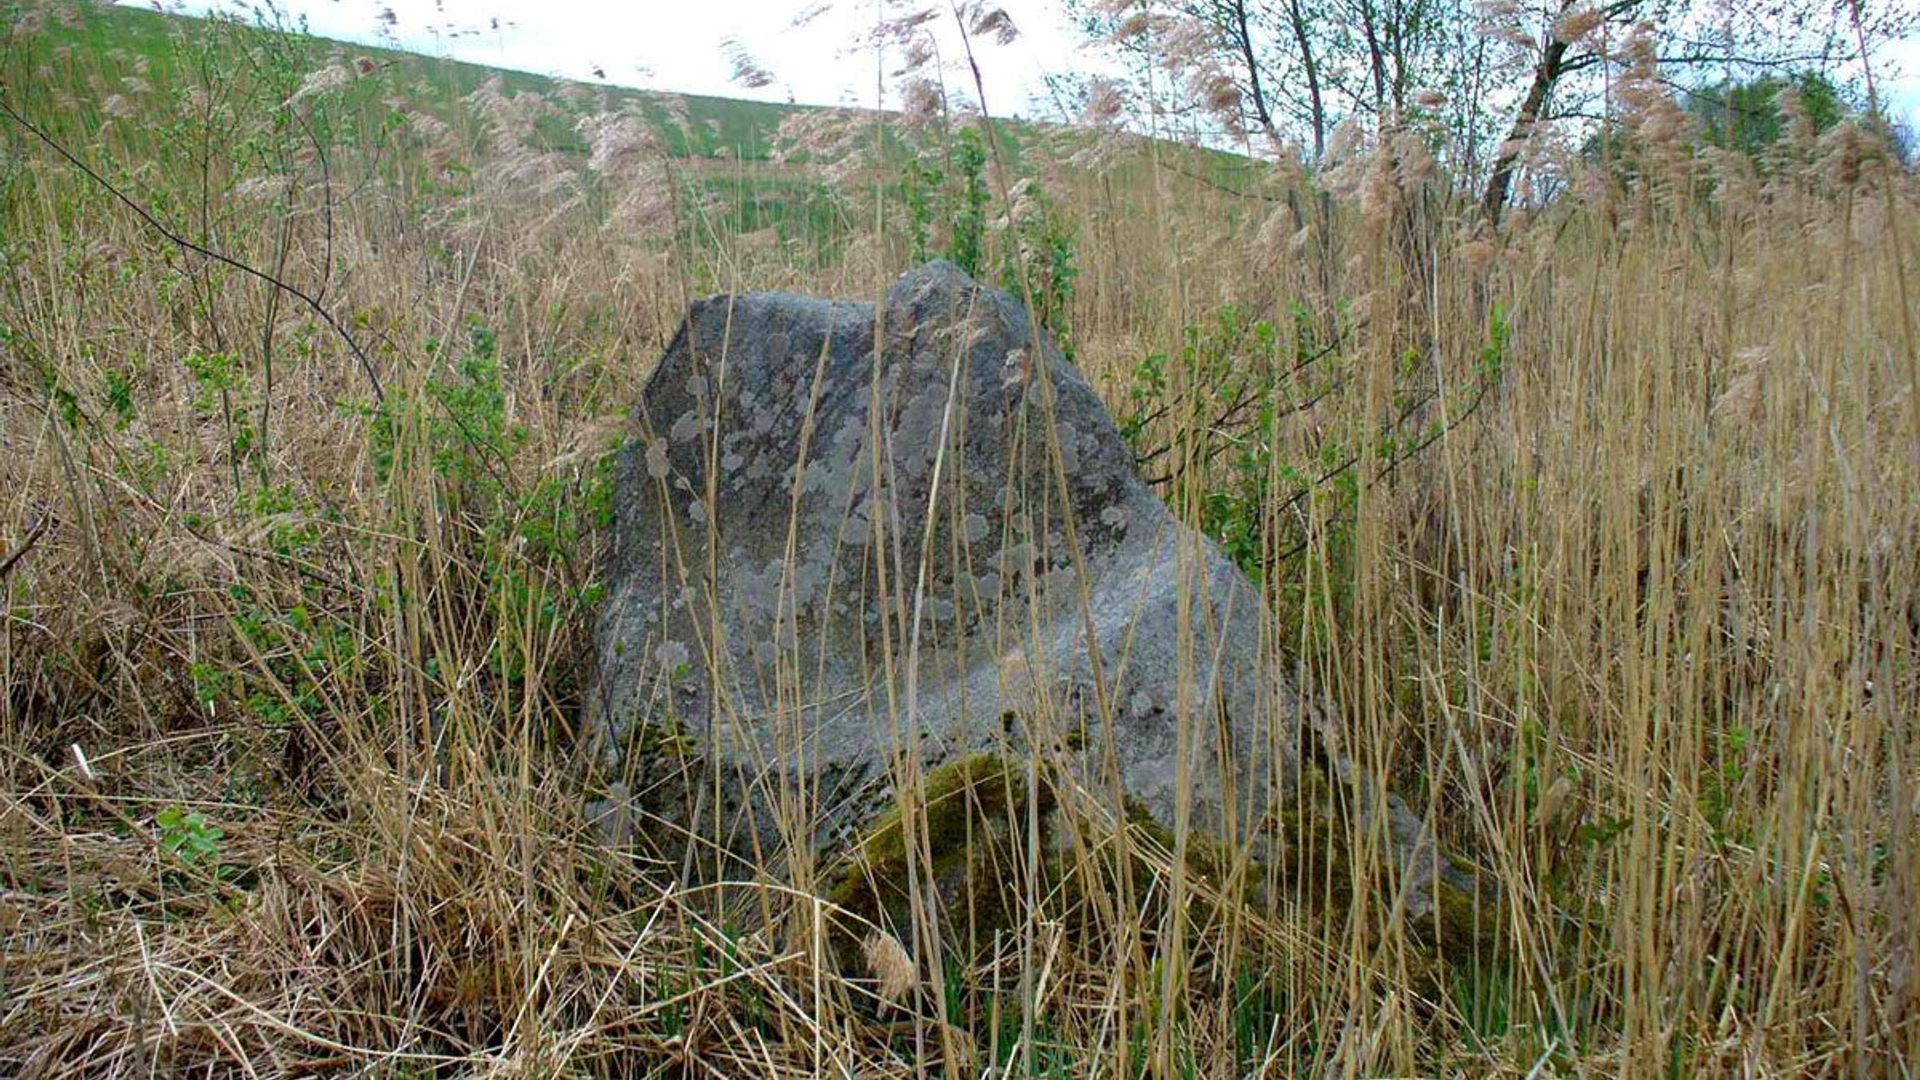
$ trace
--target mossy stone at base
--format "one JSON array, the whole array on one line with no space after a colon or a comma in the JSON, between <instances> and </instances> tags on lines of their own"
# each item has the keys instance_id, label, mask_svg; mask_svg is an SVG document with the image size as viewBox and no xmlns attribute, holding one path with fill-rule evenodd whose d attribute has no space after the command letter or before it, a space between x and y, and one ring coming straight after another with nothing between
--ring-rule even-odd
<instances>
[{"instance_id":1,"label":"mossy stone at base","mask_svg":"<svg viewBox=\"0 0 1920 1080\"><path fill-rule=\"evenodd\" d=\"M996 931L1011 927L1018 900L1018 867L1023 866L1029 810L1038 814L1044 849L1054 806L1051 783L1040 777L1038 804L1029 798L1030 779L1020 767L985 754L951 761L928 771L915 810L932 871L922 881L934 891L945 942L974 950ZM906 938L913 926L911 874L927 870L909 855L905 809L897 805L869 829L843 864L829 871L828 899L840 908Z\"/></svg>"},{"instance_id":2,"label":"mossy stone at base","mask_svg":"<svg viewBox=\"0 0 1920 1080\"><path fill-rule=\"evenodd\" d=\"M1055 836L1062 829L1051 776L1033 785L1025 767L988 754L947 762L927 772L916 814L932 870L908 856L905 817L897 805L880 818L842 863L828 872L828 899L838 907L910 941L915 932L910 874L922 873L922 892L933 891L943 946L975 953L998 931L1011 930L1019 924L1026 872L1030 785L1038 788L1037 822L1042 846L1037 886L1069 909L1095 879L1110 885L1116 873L1145 874L1137 847L1100 845L1105 855L1075 874ZM1305 776L1293 806L1266 824L1262 858L1252 859L1223 841L1198 831L1189 834L1185 848L1186 870L1206 888L1189 897L1188 904L1242 904L1271 914L1287 899L1286 910L1317 924L1339 917L1351 910L1355 878L1350 847L1351 826L1337 793L1323 775ZM1439 980L1451 965L1469 958L1490 959L1499 951L1500 903L1491 893L1477 896L1442 877L1430 912L1405 924L1409 939L1435 955L1415 974L1423 984ZM1169 852L1176 850L1173 831L1130 800L1125 804L1127 829ZM1187 927L1218 924L1215 918L1189 917ZM1111 855L1115 849L1131 852L1123 869ZM1385 918L1391 905L1383 902L1372 909Z\"/></svg>"}]
</instances>

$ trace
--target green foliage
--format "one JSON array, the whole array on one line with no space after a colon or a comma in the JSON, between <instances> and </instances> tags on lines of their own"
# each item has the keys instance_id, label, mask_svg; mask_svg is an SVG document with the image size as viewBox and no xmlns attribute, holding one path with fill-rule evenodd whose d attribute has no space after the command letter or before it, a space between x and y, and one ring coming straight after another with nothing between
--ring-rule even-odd
<instances>
[{"instance_id":1,"label":"green foliage","mask_svg":"<svg viewBox=\"0 0 1920 1080\"><path fill-rule=\"evenodd\" d=\"M1168 357L1162 353L1154 353L1142 360L1134 369L1132 384L1127 391L1128 408L1117 417L1117 425L1121 434L1133 447L1137 457L1147 456L1150 425L1162 413L1167 393L1167 371Z\"/></svg>"},{"instance_id":2,"label":"green foliage","mask_svg":"<svg viewBox=\"0 0 1920 1080\"><path fill-rule=\"evenodd\" d=\"M327 712L326 686L335 680L349 680L365 673L361 636L352 624L333 616L315 614L305 603L294 603L282 610L262 601L250 591L236 588L234 596L238 606L232 622L257 660L223 680L216 676L196 681L197 692L209 703L222 693L236 696L242 709L268 732L287 734L302 724L317 723Z\"/></svg>"},{"instance_id":3,"label":"green foliage","mask_svg":"<svg viewBox=\"0 0 1920 1080\"><path fill-rule=\"evenodd\" d=\"M1471 1049L1484 1051L1507 1037L1513 1025L1510 973L1501 965L1489 962L1474 953L1452 969L1454 1002L1464 1026Z\"/></svg>"},{"instance_id":4,"label":"green foliage","mask_svg":"<svg viewBox=\"0 0 1920 1080\"><path fill-rule=\"evenodd\" d=\"M1477 371L1482 380L1488 382L1498 381L1502 376L1512 341L1513 327L1504 302L1494 302L1489 311L1488 338L1480 353Z\"/></svg>"},{"instance_id":5,"label":"green foliage","mask_svg":"<svg viewBox=\"0 0 1920 1080\"><path fill-rule=\"evenodd\" d=\"M189 867L217 864L221 851L220 843L225 835L223 830L213 825L198 811L185 811L176 806L161 811L156 817L162 850L172 854Z\"/></svg>"},{"instance_id":6,"label":"green foliage","mask_svg":"<svg viewBox=\"0 0 1920 1080\"><path fill-rule=\"evenodd\" d=\"M196 351L185 356L184 362L195 382L198 392L194 402L195 407L203 411L218 410L221 418L236 490L239 486L238 468L255 446L257 433L245 409L249 380L237 356L226 352L204 353Z\"/></svg>"},{"instance_id":7,"label":"green foliage","mask_svg":"<svg viewBox=\"0 0 1920 1080\"><path fill-rule=\"evenodd\" d=\"M680 227L680 243L697 251L712 236L746 236L770 231L778 240L781 254L804 265L829 265L839 257L852 230L844 198L830 186L812 178L790 178L762 175L722 174L703 176L688 182L685 218ZM725 289L725 267L716 267L713 288Z\"/></svg>"},{"instance_id":8,"label":"green foliage","mask_svg":"<svg viewBox=\"0 0 1920 1080\"><path fill-rule=\"evenodd\" d=\"M1787 131L1787 116L1780 103L1780 94L1790 91L1796 95L1817 136L1832 128L1855 112L1832 80L1816 71L1787 74L1771 74L1743 82L1724 81L1716 86L1695 91L1686 97L1687 108L1701 123L1702 138L1711 145L1737 150L1764 161L1766 150L1780 141Z\"/></svg>"},{"instance_id":9,"label":"green foliage","mask_svg":"<svg viewBox=\"0 0 1920 1080\"><path fill-rule=\"evenodd\" d=\"M1394 363L1396 414L1374 426L1322 429L1307 454L1281 455L1280 425L1290 413L1335 391L1344 379L1338 340L1324 345L1312 314L1296 306L1288 333L1226 305L1208 322L1187 327L1177 353L1150 355L1137 365L1116 424L1150 478L1167 486L1171 504L1194 509L1200 528L1257 583L1269 580L1294 556L1313 560L1313 572L1285 574L1279 584L1284 610L1301 613L1308 644L1322 641L1351 607L1357 512L1364 489L1472 414L1505 375L1515 331L1504 303L1494 302L1489 309L1485 343L1474 360L1475 393L1443 410L1428 407L1434 399L1421 385L1427 365L1421 353L1409 350Z\"/></svg>"},{"instance_id":10,"label":"green foliage","mask_svg":"<svg viewBox=\"0 0 1920 1080\"><path fill-rule=\"evenodd\" d=\"M907 214L910 261L917 265L928 261L932 249L934 218L937 201L945 180L945 172L927 154L912 156L902 165L901 186L902 198Z\"/></svg>"},{"instance_id":11,"label":"green foliage","mask_svg":"<svg viewBox=\"0 0 1920 1080\"><path fill-rule=\"evenodd\" d=\"M508 421L499 363L497 333L476 317L470 317L467 328L468 343L457 359L426 380L423 393L417 397L396 388L373 414L372 435L376 472L383 481L394 481L402 448L424 450L449 509L482 508L504 491L506 479L501 467L526 439L526 428ZM443 357L447 350L444 342L431 338L424 344L428 356Z\"/></svg>"},{"instance_id":12,"label":"green foliage","mask_svg":"<svg viewBox=\"0 0 1920 1080\"><path fill-rule=\"evenodd\" d=\"M1075 280L1080 272L1076 264L1077 224L1058 209L1040 186L1024 182L1009 213L1011 234L1002 265L1002 285L1014 295L1025 295L1031 314L1041 327L1054 335L1069 360L1075 356L1069 322Z\"/></svg>"},{"instance_id":13,"label":"green foliage","mask_svg":"<svg viewBox=\"0 0 1920 1080\"><path fill-rule=\"evenodd\" d=\"M1136 366L1126 408L1118 417L1118 427L1150 475L1179 481L1171 500L1176 505L1197 505L1200 527L1256 579L1264 573L1268 540L1265 509L1276 479L1287 476L1285 469L1276 474L1273 448L1278 412L1276 393L1285 374L1279 334L1270 321L1250 318L1230 304L1219 309L1211 322L1185 328L1182 347L1174 354L1152 354Z\"/></svg>"},{"instance_id":14,"label":"green foliage","mask_svg":"<svg viewBox=\"0 0 1920 1080\"><path fill-rule=\"evenodd\" d=\"M116 428L123 429L133 419L135 410L131 385L125 374L120 371L109 371L105 377L104 405L112 412L116 419Z\"/></svg>"},{"instance_id":15,"label":"green foliage","mask_svg":"<svg viewBox=\"0 0 1920 1080\"><path fill-rule=\"evenodd\" d=\"M950 173L958 188L958 194L950 215L948 257L969 276L980 277L985 263L988 194L985 176L988 154L984 141L973 128L965 128L955 138L949 154Z\"/></svg>"},{"instance_id":16,"label":"green foliage","mask_svg":"<svg viewBox=\"0 0 1920 1080\"><path fill-rule=\"evenodd\" d=\"M1237 1073L1241 1075L1256 1075L1266 1063L1268 1046L1278 1026L1285 1022L1287 997L1283 986L1275 981L1272 972L1259 970L1249 965L1243 965L1235 971L1232 1017Z\"/></svg>"},{"instance_id":17,"label":"green foliage","mask_svg":"<svg viewBox=\"0 0 1920 1080\"><path fill-rule=\"evenodd\" d=\"M542 671L550 643L568 639L600 592L583 559L611 519L615 436L609 435L582 470L526 470L520 465L529 438L526 426L510 417L497 333L487 322L475 316L467 322L465 347L448 363L446 342L428 340L425 351L442 362L417 393L396 386L372 413L370 429L374 466L381 480L398 490L427 481L435 496L444 550L464 568L461 604L478 620L473 641L484 642L490 701L512 700L530 678L545 677L548 691L573 692L568 672Z\"/></svg>"}]
</instances>

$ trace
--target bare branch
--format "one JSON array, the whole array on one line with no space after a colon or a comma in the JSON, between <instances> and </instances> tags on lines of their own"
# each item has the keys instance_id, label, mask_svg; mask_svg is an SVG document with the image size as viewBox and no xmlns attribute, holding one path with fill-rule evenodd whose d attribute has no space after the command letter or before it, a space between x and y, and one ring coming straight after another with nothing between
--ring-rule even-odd
<instances>
[{"instance_id":1,"label":"bare branch","mask_svg":"<svg viewBox=\"0 0 1920 1080\"><path fill-rule=\"evenodd\" d=\"M370 359L352 335L318 299L297 287L239 260L190 240L161 222L146 208L126 194L38 126L14 110L4 98L0 98L0 114L29 132L177 247L197 254L260 280L298 299L339 336L356 358L371 387L376 403L384 402L383 388Z\"/></svg>"}]
</instances>

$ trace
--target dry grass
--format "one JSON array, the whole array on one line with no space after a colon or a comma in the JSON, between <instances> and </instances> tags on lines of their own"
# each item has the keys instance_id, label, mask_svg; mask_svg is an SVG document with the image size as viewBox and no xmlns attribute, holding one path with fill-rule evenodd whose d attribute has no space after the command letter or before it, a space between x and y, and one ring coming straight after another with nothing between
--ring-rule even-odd
<instances>
[{"instance_id":1,"label":"dry grass","mask_svg":"<svg viewBox=\"0 0 1920 1080\"><path fill-rule=\"evenodd\" d=\"M312 79L324 56L219 27L206 32L223 64L141 73L133 56L55 52L32 32L8 39L5 100L188 238L296 284L340 317L385 387L380 408L349 347L287 294L170 243L15 124L0 155L0 556L7 564L0 669L0 1071L12 1075L973 1075L1008 1060L1039 1075L1903 1075L1920 1056L1920 792L1920 396L1912 316L1919 188L1853 135L1785 146L1765 165L1695 152L1667 122L1631 159L1584 172L1569 196L1491 240L1411 145L1369 149L1331 176L1333 218L1297 217L1277 183L1242 199L1128 155L1109 170L1052 169L1055 201L1079 227L1070 322L1081 367L1124 413L1143 357L1166 352L1164 409L1141 436L1180 469L1166 490L1182 513L1246 530L1300 684L1332 705L1353 761L1396 786L1504 892L1491 958L1418 940L1375 892L1367 858L1266 911L1158 902L1208 887L1139 837L1139 896L1029 892L1010 932L983 956L931 959L815 897L778 862L718 883L592 840L569 737L583 697L609 446L690 295L760 286L872 297L907 258L902 235L875 236L870 169L835 224L743 235L645 138L587 160L549 149L539 131L597 114L596 102L479 95L450 118L417 113L376 73ZM1244 457L1248 427L1217 424L1222 366L1261 372L1269 452ZM1227 301L1276 324L1275 344L1180 348ZM1294 359L1332 328L1339 348L1296 374ZM872 969L835 957L838 936L862 943Z\"/></svg>"}]
</instances>

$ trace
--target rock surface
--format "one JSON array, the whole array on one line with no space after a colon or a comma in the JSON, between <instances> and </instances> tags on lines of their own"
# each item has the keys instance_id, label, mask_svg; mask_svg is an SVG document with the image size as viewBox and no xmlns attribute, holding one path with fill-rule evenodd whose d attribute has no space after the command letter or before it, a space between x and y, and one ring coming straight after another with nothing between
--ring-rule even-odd
<instances>
[{"instance_id":1,"label":"rock surface","mask_svg":"<svg viewBox=\"0 0 1920 1080\"><path fill-rule=\"evenodd\" d=\"M597 638L601 688L594 719L609 765L634 767L633 745L667 730L725 775L762 839L800 802L816 846L842 844L886 802L891 771L914 746L925 768L989 753L1019 761L1039 753L1118 816L1143 811L1169 827L1183 820L1230 844L1255 843L1297 789L1302 711L1268 646L1260 596L1214 544L1179 523L1136 471L1131 453L1095 392L1007 294L981 286L949 264L935 263L902 276L881 307L766 293L699 301L648 384L636 415L637 436L619 460L614 556ZM1388 817L1407 871L1424 880L1417 824L1395 803ZM1428 889L1409 880L1416 915Z\"/></svg>"}]
</instances>

